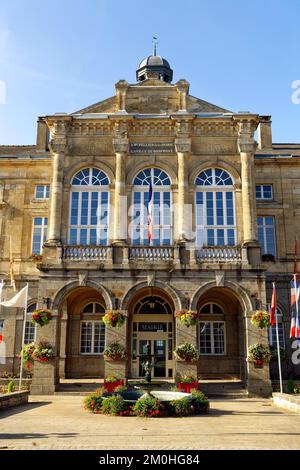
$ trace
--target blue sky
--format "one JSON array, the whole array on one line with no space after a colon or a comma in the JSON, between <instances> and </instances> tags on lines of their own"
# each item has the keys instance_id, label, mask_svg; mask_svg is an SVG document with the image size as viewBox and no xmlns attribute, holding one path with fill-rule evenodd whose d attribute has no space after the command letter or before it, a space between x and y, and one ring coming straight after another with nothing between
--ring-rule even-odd
<instances>
[{"instance_id":1,"label":"blue sky","mask_svg":"<svg viewBox=\"0 0 300 470\"><path fill-rule=\"evenodd\" d=\"M0 144L28 144L35 143L36 116L62 112L71 112L113 95L115 83L121 78L133 83L135 79L135 71L140 60L152 51L152 34L159 37L158 52L168 59L174 71L174 81L184 77L189 81L191 94L233 111L247 111L273 115L273 142L300 142L300 106L292 103L292 82L300 79L299 61L300 43L300 0L294 0L184 0L125 0L54 0L43 2L39 0L0 0L0 80L6 84L6 104L0 104Z\"/></svg>"}]
</instances>

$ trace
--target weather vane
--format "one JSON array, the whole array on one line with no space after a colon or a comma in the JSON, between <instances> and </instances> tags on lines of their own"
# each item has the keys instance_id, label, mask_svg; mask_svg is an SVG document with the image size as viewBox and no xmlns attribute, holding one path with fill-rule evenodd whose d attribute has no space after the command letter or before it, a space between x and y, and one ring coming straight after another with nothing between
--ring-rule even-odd
<instances>
[{"instance_id":1,"label":"weather vane","mask_svg":"<svg viewBox=\"0 0 300 470\"><path fill-rule=\"evenodd\" d=\"M152 40L153 46L153 56L156 56L157 51L157 47L158 41L157 37L153 36Z\"/></svg>"}]
</instances>

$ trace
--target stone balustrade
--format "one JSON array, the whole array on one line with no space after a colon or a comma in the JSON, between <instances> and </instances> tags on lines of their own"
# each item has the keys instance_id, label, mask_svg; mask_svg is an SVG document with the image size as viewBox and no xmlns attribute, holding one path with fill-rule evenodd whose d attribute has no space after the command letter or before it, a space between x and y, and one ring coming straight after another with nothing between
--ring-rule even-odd
<instances>
[{"instance_id":1,"label":"stone balustrade","mask_svg":"<svg viewBox=\"0 0 300 470\"><path fill-rule=\"evenodd\" d=\"M203 247L195 251L196 261L199 263L223 263L238 262L242 262L242 251L240 247L234 246L228 246L226 247Z\"/></svg>"},{"instance_id":2,"label":"stone balustrade","mask_svg":"<svg viewBox=\"0 0 300 470\"><path fill-rule=\"evenodd\" d=\"M111 247L107 246L73 246L65 246L63 250L63 259L73 261L92 261L96 260L103 261L107 260L111 251Z\"/></svg>"},{"instance_id":3,"label":"stone balustrade","mask_svg":"<svg viewBox=\"0 0 300 470\"><path fill-rule=\"evenodd\" d=\"M163 246L152 246L154 247L146 246L138 246L134 247L129 247L129 260L132 261L173 261L174 257L174 251L173 247Z\"/></svg>"}]
</instances>

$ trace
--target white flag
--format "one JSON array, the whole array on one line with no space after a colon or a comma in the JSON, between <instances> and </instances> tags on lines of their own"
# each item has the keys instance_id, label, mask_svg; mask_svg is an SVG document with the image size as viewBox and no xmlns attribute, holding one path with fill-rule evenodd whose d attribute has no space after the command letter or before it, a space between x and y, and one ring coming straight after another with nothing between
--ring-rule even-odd
<instances>
[{"instance_id":1,"label":"white flag","mask_svg":"<svg viewBox=\"0 0 300 470\"><path fill-rule=\"evenodd\" d=\"M25 308L26 306L27 297L28 291L28 285L27 285L20 291L11 299L10 300L1 302L0 304L6 307L20 307Z\"/></svg>"},{"instance_id":2,"label":"white flag","mask_svg":"<svg viewBox=\"0 0 300 470\"><path fill-rule=\"evenodd\" d=\"M4 287L4 283L5 284L3 280L1 278L0 283L0 299L2 299L2 292Z\"/></svg>"}]
</instances>

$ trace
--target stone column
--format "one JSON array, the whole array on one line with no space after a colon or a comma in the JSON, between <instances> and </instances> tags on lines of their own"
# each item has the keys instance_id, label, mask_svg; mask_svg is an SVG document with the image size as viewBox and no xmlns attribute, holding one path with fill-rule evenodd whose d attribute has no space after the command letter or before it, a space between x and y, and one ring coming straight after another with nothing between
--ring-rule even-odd
<instances>
[{"instance_id":1,"label":"stone column","mask_svg":"<svg viewBox=\"0 0 300 470\"><path fill-rule=\"evenodd\" d=\"M53 153L52 160L52 175L51 190L50 209L48 229L47 244L50 245L56 245L61 243L61 219L62 197L62 189L63 171L64 153L63 152L59 153Z\"/></svg>"},{"instance_id":2,"label":"stone column","mask_svg":"<svg viewBox=\"0 0 300 470\"><path fill-rule=\"evenodd\" d=\"M106 346L116 342L123 346L127 351L127 347L128 341L127 342L128 328L128 316L127 311L122 311L126 315L126 319L124 323L121 327L106 327ZM105 377L109 375L115 375L126 380L127 378L127 372L128 368L127 365L128 357L127 360L119 361L105 361Z\"/></svg>"},{"instance_id":3,"label":"stone column","mask_svg":"<svg viewBox=\"0 0 300 470\"><path fill-rule=\"evenodd\" d=\"M177 88L179 95L179 100L178 104L179 112L184 113L188 112L187 111L187 97L189 89L189 84L186 80L182 79L175 84Z\"/></svg>"},{"instance_id":4,"label":"stone column","mask_svg":"<svg viewBox=\"0 0 300 470\"><path fill-rule=\"evenodd\" d=\"M187 159L190 152L191 146L191 140L188 138L176 138L175 143L178 161L178 211L177 215L178 219L178 242L185 242L187 237L186 228L185 212L188 189Z\"/></svg>"},{"instance_id":5,"label":"stone column","mask_svg":"<svg viewBox=\"0 0 300 470\"><path fill-rule=\"evenodd\" d=\"M126 183L125 178L125 165L126 157L128 150L128 139L119 137L114 139L113 138L113 142L115 153L116 160L115 185L114 212L114 220L113 243L116 244L123 244L126 240L125 232L127 229L127 211L124 215L124 204L123 204L125 196Z\"/></svg>"},{"instance_id":6,"label":"stone column","mask_svg":"<svg viewBox=\"0 0 300 470\"><path fill-rule=\"evenodd\" d=\"M197 343L197 327L196 325L188 327L182 324L180 320L176 316L175 325L176 337L176 341L175 348L180 345L186 343L190 343L194 345L198 348ZM175 360L175 377L179 375L188 374L197 375L197 362L193 363L184 361L179 361Z\"/></svg>"},{"instance_id":7,"label":"stone column","mask_svg":"<svg viewBox=\"0 0 300 470\"><path fill-rule=\"evenodd\" d=\"M60 321L60 336L59 341L60 339L59 356L58 375L59 379L65 379L66 354L67 332L67 323L68 319L67 308L66 302L63 307L62 315Z\"/></svg>"}]
</instances>

